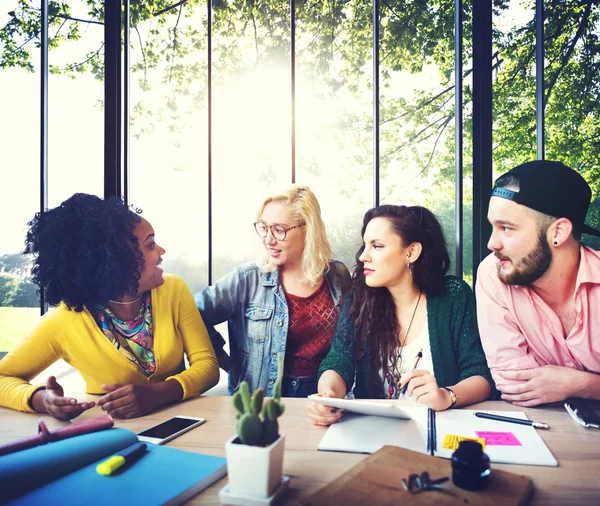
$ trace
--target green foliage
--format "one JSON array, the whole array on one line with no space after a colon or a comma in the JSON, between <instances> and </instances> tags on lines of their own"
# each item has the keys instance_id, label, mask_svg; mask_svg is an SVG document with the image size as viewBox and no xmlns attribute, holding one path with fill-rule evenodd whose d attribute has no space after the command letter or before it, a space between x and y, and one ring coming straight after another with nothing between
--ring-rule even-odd
<instances>
[{"instance_id":1,"label":"green foliage","mask_svg":"<svg viewBox=\"0 0 600 506\"><path fill-rule=\"evenodd\" d=\"M234 395L232 400L237 412L236 416L237 420L236 430L240 440L243 444L255 446L267 446L273 443L279 436L278 419L284 412L284 407L280 400L283 371L283 355L278 354L278 375L274 387L274 396L264 402L264 389L258 388L252 395L247 382L243 381L240 385L239 389Z\"/></svg>"},{"instance_id":2,"label":"green foliage","mask_svg":"<svg viewBox=\"0 0 600 506\"><path fill-rule=\"evenodd\" d=\"M5 254L0 257L0 306L8 307L12 306L17 307L39 307L39 301L37 293L37 286L30 282L29 273L31 267L30 258L20 254Z\"/></svg>"},{"instance_id":3,"label":"green foliage","mask_svg":"<svg viewBox=\"0 0 600 506\"><path fill-rule=\"evenodd\" d=\"M9 275L4 274L0 274L0 306L13 306L12 301L15 295L17 287L15 278Z\"/></svg>"}]
</instances>

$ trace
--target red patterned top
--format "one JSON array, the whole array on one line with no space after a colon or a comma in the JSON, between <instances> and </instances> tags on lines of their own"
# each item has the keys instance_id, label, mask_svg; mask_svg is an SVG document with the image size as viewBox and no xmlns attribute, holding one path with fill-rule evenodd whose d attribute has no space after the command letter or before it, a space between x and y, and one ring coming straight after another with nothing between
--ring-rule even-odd
<instances>
[{"instance_id":1,"label":"red patterned top","mask_svg":"<svg viewBox=\"0 0 600 506\"><path fill-rule=\"evenodd\" d=\"M325 357L330 349L331 341L336 326L338 313L336 309L325 279L320 288L309 297L301 297L286 293L288 303L289 323L287 338L284 370L287 375L316 377L320 363Z\"/></svg>"}]
</instances>

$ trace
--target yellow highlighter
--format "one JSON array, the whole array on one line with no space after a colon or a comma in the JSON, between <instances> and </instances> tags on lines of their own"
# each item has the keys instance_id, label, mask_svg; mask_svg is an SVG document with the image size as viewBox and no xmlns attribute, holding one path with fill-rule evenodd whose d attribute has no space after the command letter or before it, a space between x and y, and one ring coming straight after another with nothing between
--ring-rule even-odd
<instances>
[{"instance_id":1,"label":"yellow highlighter","mask_svg":"<svg viewBox=\"0 0 600 506\"><path fill-rule=\"evenodd\" d=\"M138 442L119 453L111 457L96 466L96 471L103 476L111 476L116 471L126 465L130 465L139 459L146 451L146 444Z\"/></svg>"}]
</instances>

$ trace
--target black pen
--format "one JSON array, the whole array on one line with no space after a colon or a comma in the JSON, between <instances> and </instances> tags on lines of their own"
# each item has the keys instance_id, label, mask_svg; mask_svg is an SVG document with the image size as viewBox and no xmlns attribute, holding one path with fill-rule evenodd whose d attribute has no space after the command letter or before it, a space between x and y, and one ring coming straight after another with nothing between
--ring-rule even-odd
<instances>
[{"instance_id":1,"label":"black pen","mask_svg":"<svg viewBox=\"0 0 600 506\"><path fill-rule=\"evenodd\" d=\"M421 348L418 353L417 352L416 359L414 365L412 369L413 370L417 368L419 362L423 355L423 352L422 354L423 349ZM405 393L406 393L408 385L408 381L402 388L400 391L398 399L399 401Z\"/></svg>"},{"instance_id":2,"label":"black pen","mask_svg":"<svg viewBox=\"0 0 600 506\"><path fill-rule=\"evenodd\" d=\"M532 426L535 428L545 429L549 429L549 425L543 422L534 421L526 419L522 419L509 417L486 413L480 412L474 412L475 416L482 418L493 420L506 422L519 424Z\"/></svg>"}]
</instances>

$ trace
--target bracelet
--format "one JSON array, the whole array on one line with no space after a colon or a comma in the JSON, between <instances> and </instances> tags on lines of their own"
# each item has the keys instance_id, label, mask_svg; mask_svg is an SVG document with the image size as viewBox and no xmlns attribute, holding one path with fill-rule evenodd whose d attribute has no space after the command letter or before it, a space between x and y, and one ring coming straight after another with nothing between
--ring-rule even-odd
<instances>
[{"instance_id":1,"label":"bracelet","mask_svg":"<svg viewBox=\"0 0 600 506\"><path fill-rule=\"evenodd\" d=\"M456 395L453 390L447 387L441 387L445 390L449 392L451 401L451 404L448 409L452 408L453 407L457 404L458 400L458 399Z\"/></svg>"}]
</instances>

